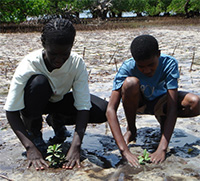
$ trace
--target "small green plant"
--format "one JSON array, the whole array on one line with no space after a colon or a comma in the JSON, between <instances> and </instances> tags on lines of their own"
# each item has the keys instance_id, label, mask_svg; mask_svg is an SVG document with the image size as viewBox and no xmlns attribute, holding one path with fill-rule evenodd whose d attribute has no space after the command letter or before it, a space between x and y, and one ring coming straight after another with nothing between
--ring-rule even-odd
<instances>
[{"instance_id":1,"label":"small green plant","mask_svg":"<svg viewBox=\"0 0 200 181\"><path fill-rule=\"evenodd\" d=\"M149 154L146 149L144 149L143 156L140 156L138 157L139 161L140 164L143 165L144 165L146 161L147 163L150 159Z\"/></svg>"},{"instance_id":2,"label":"small green plant","mask_svg":"<svg viewBox=\"0 0 200 181\"><path fill-rule=\"evenodd\" d=\"M56 168L60 167L65 160L65 156L62 152L61 144L56 144L48 146L47 152L48 156L46 157L46 161L47 159L50 163L50 165L48 166Z\"/></svg>"}]
</instances>

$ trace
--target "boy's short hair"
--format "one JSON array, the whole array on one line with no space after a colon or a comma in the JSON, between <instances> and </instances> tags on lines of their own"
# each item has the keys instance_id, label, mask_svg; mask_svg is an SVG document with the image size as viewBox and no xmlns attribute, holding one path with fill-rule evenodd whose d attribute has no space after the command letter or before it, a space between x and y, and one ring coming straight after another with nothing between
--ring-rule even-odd
<instances>
[{"instance_id":1,"label":"boy's short hair","mask_svg":"<svg viewBox=\"0 0 200 181\"><path fill-rule=\"evenodd\" d=\"M152 36L150 35L141 35L137 37L132 41L130 49L131 49L131 53L133 57L136 61L139 61L146 60L156 55L158 55L159 51L159 48L157 40Z\"/></svg>"},{"instance_id":2,"label":"boy's short hair","mask_svg":"<svg viewBox=\"0 0 200 181\"><path fill-rule=\"evenodd\" d=\"M41 38L42 43L43 47L46 43L63 44L67 45L65 44L73 45L74 39L75 39L76 31L72 23L67 19L59 18L55 18L57 19L51 19L43 28Z\"/></svg>"}]
</instances>

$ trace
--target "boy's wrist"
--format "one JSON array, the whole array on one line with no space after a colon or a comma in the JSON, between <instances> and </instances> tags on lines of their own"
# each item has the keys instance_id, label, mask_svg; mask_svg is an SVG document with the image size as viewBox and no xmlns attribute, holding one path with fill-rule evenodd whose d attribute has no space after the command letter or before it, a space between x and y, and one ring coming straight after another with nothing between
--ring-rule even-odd
<instances>
[{"instance_id":1,"label":"boy's wrist","mask_svg":"<svg viewBox=\"0 0 200 181\"><path fill-rule=\"evenodd\" d=\"M33 148L36 147L33 143L28 143L30 144L26 145L25 146L26 151L28 151Z\"/></svg>"},{"instance_id":2,"label":"boy's wrist","mask_svg":"<svg viewBox=\"0 0 200 181\"><path fill-rule=\"evenodd\" d=\"M157 149L158 150L166 152L168 147L168 143L167 145L164 145L160 144Z\"/></svg>"},{"instance_id":3,"label":"boy's wrist","mask_svg":"<svg viewBox=\"0 0 200 181\"><path fill-rule=\"evenodd\" d=\"M119 149L121 154L122 155L126 155L127 152L129 152L128 146L127 148L123 148Z\"/></svg>"}]
</instances>

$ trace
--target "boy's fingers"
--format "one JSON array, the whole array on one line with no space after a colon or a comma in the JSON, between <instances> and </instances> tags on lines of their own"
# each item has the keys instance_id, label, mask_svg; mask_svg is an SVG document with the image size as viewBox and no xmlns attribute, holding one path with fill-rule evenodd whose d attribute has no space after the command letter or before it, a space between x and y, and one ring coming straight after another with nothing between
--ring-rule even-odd
<instances>
[{"instance_id":1,"label":"boy's fingers","mask_svg":"<svg viewBox=\"0 0 200 181\"><path fill-rule=\"evenodd\" d=\"M47 168L48 166L48 164L42 159L38 160L30 161L28 163L28 167L26 168L30 168L32 166L37 170L44 170L46 166Z\"/></svg>"},{"instance_id":2,"label":"boy's fingers","mask_svg":"<svg viewBox=\"0 0 200 181\"><path fill-rule=\"evenodd\" d=\"M69 168L72 169L75 165L76 161L75 163L75 160L73 160L70 165Z\"/></svg>"},{"instance_id":3,"label":"boy's fingers","mask_svg":"<svg viewBox=\"0 0 200 181\"><path fill-rule=\"evenodd\" d=\"M81 166L81 165L80 161L77 161L73 160L71 161L67 161L69 162L65 163L65 166L64 164L62 168L67 169L72 169L77 163L77 167L80 168Z\"/></svg>"},{"instance_id":4,"label":"boy's fingers","mask_svg":"<svg viewBox=\"0 0 200 181\"><path fill-rule=\"evenodd\" d=\"M29 169L31 167L32 163L30 160L28 162L27 169Z\"/></svg>"},{"instance_id":5,"label":"boy's fingers","mask_svg":"<svg viewBox=\"0 0 200 181\"><path fill-rule=\"evenodd\" d=\"M81 166L81 165L80 161L77 161L77 167L80 168Z\"/></svg>"},{"instance_id":6,"label":"boy's fingers","mask_svg":"<svg viewBox=\"0 0 200 181\"><path fill-rule=\"evenodd\" d=\"M45 161L42 159L40 160L42 164L48 168L49 166L46 161Z\"/></svg>"},{"instance_id":7,"label":"boy's fingers","mask_svg":"<svg viewBox=\"0 0 200 181\"><path fill-rule=\"evenodd\" d=\"M68 169L70 167L71 163L71 161L66 161L63 167L63 168Z\"/></svg>"},{"instance_id":8,"label":"boy's fingers","mask_svg":"<svg viewBox=\"0 0 200 181\"><path fill-rule=\"evenodd\" d=\"M138 161L136 160L132 160L134 161L129 162L131 166L133 166L137 168L139 165Z\"/></svg>"}]
</instances>

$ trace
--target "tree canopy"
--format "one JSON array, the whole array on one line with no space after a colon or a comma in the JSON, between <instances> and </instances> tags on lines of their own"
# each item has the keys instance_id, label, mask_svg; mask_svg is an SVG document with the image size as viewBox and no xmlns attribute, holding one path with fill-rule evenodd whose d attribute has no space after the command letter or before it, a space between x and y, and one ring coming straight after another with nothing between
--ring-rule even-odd
<instances>
[{"instance_id":1,"label":"tree canopy","mask_svg":"<svg viewBox=\"0 0 200 181\"><path fill-rule=\"evenodd\" d=\"M109 17L121 17L123 12L133 12L137 14L137 16L142 16L142 14L149 16L170 15L183 15L188 17L199 16L200 14L200 0L16 0L0 0L0 22L10 22L19 23L27 20L27 17L37 17L37 19L44 18L50 16L61 16L74 18L78 18L80 13L87 9L92 14L93 18L98 18L105 19Z\"/></svg>"}]
</instances>

